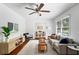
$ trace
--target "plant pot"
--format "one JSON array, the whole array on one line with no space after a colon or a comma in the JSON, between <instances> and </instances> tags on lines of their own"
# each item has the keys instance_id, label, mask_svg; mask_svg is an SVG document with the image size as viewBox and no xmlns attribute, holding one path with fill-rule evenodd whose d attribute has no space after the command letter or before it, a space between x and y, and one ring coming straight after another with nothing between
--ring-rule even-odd
<instances>
[{"instance_id":1,"label":"plant pot","mask_svg":"<svg viewBox=\"0 0 79 59\"><path fill-rule=\"evenodd\" d=\"M3 40L3 42L8 42L8 37L4 37Z\"/></svg>"}]
</instances>

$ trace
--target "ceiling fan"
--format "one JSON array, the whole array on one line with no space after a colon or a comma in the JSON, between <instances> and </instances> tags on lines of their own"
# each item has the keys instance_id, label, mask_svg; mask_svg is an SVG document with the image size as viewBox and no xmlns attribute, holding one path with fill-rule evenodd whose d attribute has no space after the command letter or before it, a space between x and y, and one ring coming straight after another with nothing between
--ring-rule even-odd
<instances>
[{"instance_id":1,"label":"ceiling fan","mask_svg":"<svg viewBox=\"0 0 79 59\"><path fill-rule=\"evenodd\" d=\"M36 4L35 3L36 7L35 9L29 7L25 7L25 9L33 10L35 12L33 12L28 15L31 15L35 13L38 13L40 17L41 15L40 11L41 12L45 12L49 13L51 11L47 10L41 10L44 5L43 3L40 3L40 5Z\"/></svg>"}]
</instances>

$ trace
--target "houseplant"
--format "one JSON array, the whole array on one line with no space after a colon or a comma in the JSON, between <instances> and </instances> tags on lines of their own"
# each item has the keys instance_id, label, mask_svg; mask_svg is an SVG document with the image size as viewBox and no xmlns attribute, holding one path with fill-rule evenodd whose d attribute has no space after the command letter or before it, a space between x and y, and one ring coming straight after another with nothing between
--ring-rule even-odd
<instances>
[{"instance_id":1,"label":"houseplant","mask_svg":"<svg viewBox=\"0 0 79 59\"><path fill-rule=\"evenodd\" d=\"M10 34L10 31L8 27L4 26L0 27L2 28L2 32L4 35L6 40L7 40Z\"/></svg>"}]
</instances>

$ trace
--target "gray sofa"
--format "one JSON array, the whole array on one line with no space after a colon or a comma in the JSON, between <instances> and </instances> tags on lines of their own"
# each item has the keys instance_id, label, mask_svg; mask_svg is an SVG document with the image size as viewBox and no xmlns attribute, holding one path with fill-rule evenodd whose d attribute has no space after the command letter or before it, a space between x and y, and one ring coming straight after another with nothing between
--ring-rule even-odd
<instances>
[{"instance_id":1,"label":"gray sofa","mask_svg":"<svg viewBox=\"0 0 79 59\"><path fill-rule=\"evenodd\" d=\"M60 42L61 38L57 39L59 38L53 38L49 37L48 40L49 38L49 42L51 46L58 54L62 55L66 55L67 53L67 46L76 46L75 42L71 39L69 39L70 43L66 44L61 44Z\"/></svg>"}]
</instances>

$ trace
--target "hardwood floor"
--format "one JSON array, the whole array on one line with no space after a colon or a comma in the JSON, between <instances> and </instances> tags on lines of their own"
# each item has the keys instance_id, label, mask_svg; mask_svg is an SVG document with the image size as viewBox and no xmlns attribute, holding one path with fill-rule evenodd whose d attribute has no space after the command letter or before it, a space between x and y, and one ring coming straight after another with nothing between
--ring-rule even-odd
<instances>
[{"instance_id":1,"label":"hardwood floor","mask_svg":"<svg viewBox=\"0 0 79 59\"><path fill-rule=\"evenodd\" d=\"M17 54L28 42L26 40L25 42L12 51L10 54L6 54L9 55L17 55Z\"/></svg>"}]
</instances>

